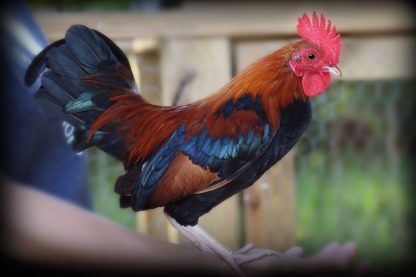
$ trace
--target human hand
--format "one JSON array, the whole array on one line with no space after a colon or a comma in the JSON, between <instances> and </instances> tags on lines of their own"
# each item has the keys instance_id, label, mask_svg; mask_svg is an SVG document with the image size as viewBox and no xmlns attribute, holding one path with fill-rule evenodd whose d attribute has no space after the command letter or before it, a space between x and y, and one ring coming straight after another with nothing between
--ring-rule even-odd
<instances>
[{"instance_id":1,"label":"human hand","mask_svg":"<svg viewBox=\"0 0 416 277\"><path fill-rule=\"evenodd\" d=\"M354 269L352 265L352 261L357 249L355 242L348 242L342 245L335 243L329 244L316 254L310 257L303 258L303 249L298 246L290 248L280 256L267 256L261 259L242 264L241 267L245 274L249 276L274 274L293 275L300 275L304 274L313 275L344 273L355 271L360 272L365 272L369 267L369 261L363 261ZM249 252L253 254L264 249L253 248Z\"/></svg>"}]
</instances>

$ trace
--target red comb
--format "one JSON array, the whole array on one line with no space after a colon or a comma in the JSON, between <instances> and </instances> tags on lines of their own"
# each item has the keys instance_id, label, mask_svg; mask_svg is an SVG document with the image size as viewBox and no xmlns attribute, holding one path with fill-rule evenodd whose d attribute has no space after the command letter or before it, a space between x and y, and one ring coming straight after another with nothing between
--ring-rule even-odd
<instances>
[{"instance_id":1,"label":"red comb","mask_svg":"<svg viewBox=\"0 0 416 277\"><path fill-rule=\"evenodd\" d=\"M340 42L340 35L336 33L336 28L334 25L331 31L331 22L329 19L327 27L325 17L321 14L320 19L314 10L312 17L312 22L305 12L298 20L297 31L299 35L303 38L312 42L318 45L323 51L325 58L331 63L335 65L339 63L338 62L342 46Z\"/></svg>"}]
</instances>

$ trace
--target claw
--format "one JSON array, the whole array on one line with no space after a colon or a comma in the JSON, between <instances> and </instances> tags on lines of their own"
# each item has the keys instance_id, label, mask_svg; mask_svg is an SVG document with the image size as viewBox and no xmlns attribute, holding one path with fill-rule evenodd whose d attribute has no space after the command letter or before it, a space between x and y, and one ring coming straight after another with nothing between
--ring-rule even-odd
<instances>
[{"instance_id":1,"label":"claw","mask_svg":"<svg viewBox=\"0 0 416 277\"><path fill-rule=\"evenodd\" d=\"M252 245L247 245L241 249L234 254L233 253L234 260L238 265L239 266L240 266L245 263L261 259L267 256L271 256L274 255L280 257L284 254L268 249L260 249L255 252L256 253L249 253L250 250L254 248Z\"/></svg>"},{"instance_id":2,"label":"claw","mask_svg":"<svg viewBox=\"0 0 416 277\"><path fill-rule=\"evenodd\" d=\"M254 248L255 247L251 244L249 244L245 245L243 248L239 249L236 253L235 251L235 254L247 254L250 250Z\"/></svg>"}]
</instances>

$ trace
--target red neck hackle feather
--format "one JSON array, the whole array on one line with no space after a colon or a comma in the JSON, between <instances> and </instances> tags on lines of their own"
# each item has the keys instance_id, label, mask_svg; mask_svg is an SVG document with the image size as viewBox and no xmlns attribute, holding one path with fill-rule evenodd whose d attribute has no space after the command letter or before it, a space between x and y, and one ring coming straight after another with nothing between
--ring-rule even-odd
<instances>
[{"instance_id":1,"label":"red neck hackle feather","mask_svg":"<svg viewBox=\"0 0 416 277\"><path fill-rule=\"evenodd\" d=\"M341 51L342 46L340 42L340 35L336 33L336 28L334 25L331 30L331 22L329 19L327 25L325 18L321 13L320 19L314 10L311 21L305 12L298 20L297 32L301 37L316 44L321 48L324 55L324 59L328 61L333 65L338 64L339 58Z\"/></svg>"},{"instance_id":2,"label":"red neck hackle feather","mask_svg":"<svg viewBox=\"0 0 416 277\"><path fill-rule=\"evenodd\" d=\"M218 93L211 96L212 100L211 113L212 113L227 101L231 99L235 100L244 94L249 93L254 98L260 95L263 108L268 116L269 122L273 128L277 128L279 124L279 119L280 111L284 109L296 99L300 99L306 102L307 98L302 92L300 81L293 73L287 64L294 50L304 45L305 41L289 44L270 54L260 59L246 68L238 74L225 86Z\"/></svg>"}]
</instances>

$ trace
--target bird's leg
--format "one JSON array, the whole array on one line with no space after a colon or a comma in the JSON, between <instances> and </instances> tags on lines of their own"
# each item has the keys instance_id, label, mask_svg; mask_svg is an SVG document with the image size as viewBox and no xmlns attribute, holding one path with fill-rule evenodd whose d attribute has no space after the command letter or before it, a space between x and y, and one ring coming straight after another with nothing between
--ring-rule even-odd
<instances>
[{"instance_id":1,"label":"bird's leg","mask_svg":"<svg viewBox=\"0 0 416 277\"><path fill-rule=\"evenodd\" d=\"M204 252L212 253L220 257L240 275L242 276L244 275L239 266L234 259L232 251L227 248L208 234L200 227L198 225L194 226L185 226L181 225L173 218L166 214L166 216L171 225L179 231L190 240L192 241L194 245Z\"/></svg>"},{"instance_id":2,"label":"bird's leg","mask_svg":"<svg viewBox=\"0 0 416 277\"><path fill-rule=\"evenodd\" d=\"M166 214L169 221L172 225L174 227L189 239L202 251L212 253L220 257L236 271L239 275L244 275L240 268L241 264L263 258L263 257L272 255L276 255L280 256L282 254L268 249L258 250L253 253L249 253L254 247L253 245L249 244L244 247L238 251L234 253L229 249L224 246L218 241L216 240L198 225L194 226L184 226L180 225L177 221Z\"/></svg>"}]
</instances>

